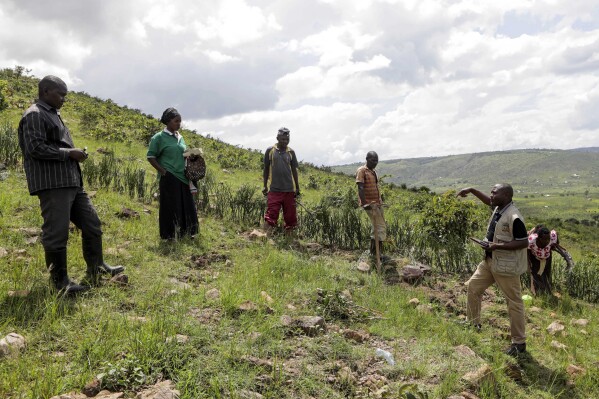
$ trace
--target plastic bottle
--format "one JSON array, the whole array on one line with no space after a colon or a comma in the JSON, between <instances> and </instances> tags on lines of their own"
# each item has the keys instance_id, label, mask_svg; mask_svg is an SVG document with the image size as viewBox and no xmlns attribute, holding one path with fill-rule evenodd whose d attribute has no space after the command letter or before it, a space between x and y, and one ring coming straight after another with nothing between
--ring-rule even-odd
<instances>
[{"instance_id":1,"label":"plastic bottle","mask_svg":"<svg viewBox=\"0 0 599 399\"><path fill-rule=\"evenodd\" d=\"M380 348L377 348L375 352L375 355L378 357L384 358L387 362L389 365L394 366L395 364L395 359L394 361L393 356L391 353Z\"/></svg>"}]
</instances>

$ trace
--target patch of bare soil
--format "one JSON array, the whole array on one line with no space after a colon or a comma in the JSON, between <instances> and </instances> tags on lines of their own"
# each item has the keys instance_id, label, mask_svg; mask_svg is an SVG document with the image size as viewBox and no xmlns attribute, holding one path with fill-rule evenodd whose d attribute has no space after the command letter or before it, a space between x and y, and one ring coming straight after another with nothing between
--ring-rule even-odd
<instances>
[{"instance_id":1,"label":"patch of bare soil","mask_svg":"<svg viewBox=\"0 0 599 399\"><path fill-rule=\"evenodd\" d=\"M198 308L194 308L190 310L190 315L196 319L203 324L216 324L220 321L221 317L221 310L213 308L204 308L200 309Z\"/></svg>"},{"instance_id":2,"label":"patch of bare soil","mask_svg":"<svg viewBox=\"0 0 599 399\"><path fill-rule=\"evenodd\" d=\"M191 256L191 267L199 269L203 269L209 266L214 263L222 262L226 262L229 258L228 254L224 254L216 252L212 252L205 254L201 255L199 254L195 254Z\"/></svg>"},{"instance_id":3,"label":"patch of bare soil","mask_svg":"<svg viewBox=\"0 0 599 399\"><path fill-rule=\"evenodd\" d=\"M441 308L445 309L448 313L458 315L465 315L466 309L464 303L467 296L467 286L463 283L455 283L446 281L442 276L431 276L426 279L425 283L418 288L428 295L430 302ZM497 302L497 296L492 289L487 289L483 295L482 302L483 308Z\"/></svg>"}]
</instances>

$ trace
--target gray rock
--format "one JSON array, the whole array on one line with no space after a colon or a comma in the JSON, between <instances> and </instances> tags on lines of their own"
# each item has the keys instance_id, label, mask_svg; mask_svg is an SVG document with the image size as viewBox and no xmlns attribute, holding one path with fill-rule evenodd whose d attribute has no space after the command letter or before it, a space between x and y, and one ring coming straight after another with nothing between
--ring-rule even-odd
<instances>
[{"instance_id":1,"label":"gray rock","mask_svg":"<svg viewBox=\"0 0 599 399\"><path fill-rule=\"evenodd\" d=\"M137 399L178 399L180 395L180 391L176 390L174 384L169 379L164 381L160 382L149 388L138 393L135 397Z\"/></svg>"},{"instance_id":2,"label":"gray rock","mask_svg":"<svg viewBox=\"0 0 599 399\"><path fill-rule=\"evenodd\" d=\"M259 393L253 391L247 390L240 390L238 393L240 399L262 399L264 396Z\"/></svg>"},{"instance_id":3,"label":"gray rock","mask_svg":"<svg viewBox=\"0 0 599 399\"><path fill-rule=\"evenodd\" d=\"M476 353L475 353L472 349L465 345L460 345L454 348L456 353L465 357L477 357Z\"/></svg>"},{"instance_id":4,"label":"gray rock","mask_svg":"<svg viewBox=\"0 0 599 399\"><path fill-rule=\"evenodd\" d=\"M213 288L209 290L208 290L205 295L207 300L208 299L215 300L219 298L220 296L220 292L218 289L214 288Z\"/></svg>"},{"instance_id":5,"label":"gray rock","mask_svg":"<svg viewBox=\"0 0 599 399\"><path fill-rule=\"evenodd\" d=\"M317 335L318 333L322 332L326 329L326 325L324 319L319 316L301 316L295 319L293 324L304 332L306 335L311 336Z\"/></svg>"},{"instance_id":6,"label":"gray rock","mask_svg":"<svg viewBox=\"0 0 599 399\"><path fill-rule=\"evenodd\" d=\"M25 347L26 342L24 337L18 334L14 333L10 333L0 340L0 357L5 356L11 354L15 354Z\"/></svg>"},{"instance_id":7,"label":"gray rock","mask_svg":"<svg viewBox=\"0 0 599 399\"><path fill-rule=\"evenodd\" d=\"M554 321L547 327L547 331L551 334L554 335L558 333L563 331L565 328L565 326L559 321Z\"/></svg>"},{"instance_id":8,"label":"gray rock","mask_svg":"<svg viewBox=\"0 0 599 399\"><path fill-rule=\"evenodd\" d=\"M470 372L462 376L462 380L469 384L473 386L479 386L483 380L490 380L492 383L494 379L493 373L491 367L487 364L482 365L484 366L479 367L476 371Z\"/></svg>"}]
</instances>

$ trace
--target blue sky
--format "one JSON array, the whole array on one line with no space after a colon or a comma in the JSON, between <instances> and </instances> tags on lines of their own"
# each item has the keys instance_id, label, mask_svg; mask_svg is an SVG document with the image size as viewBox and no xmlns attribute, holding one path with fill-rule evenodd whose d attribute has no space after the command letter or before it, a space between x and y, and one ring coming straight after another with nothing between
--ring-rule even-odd
<instances>
[{"instance_id":1,"label":"blue sky","mask_svg":"<svg viewBox=\"0 0 599 399\"><path fill-rule=\"evenodd\" d=\"M328 165L360 161L369 150L376 150L382 160L521 148L572 148L599 145L599 0L556 0L483 2L472 0L297 0L277 1L225 0L204 3L192 0L64 1L56 2L3 0L0 6L0 67L25 66L37 77L52 73L63 78L72 90L81 90L157 116L170 105L180 109L186 126L244 147L263 149L274 142L277 129L282 125L291 129L291 145L302 160Z\"/></svg>"}]
</instances>

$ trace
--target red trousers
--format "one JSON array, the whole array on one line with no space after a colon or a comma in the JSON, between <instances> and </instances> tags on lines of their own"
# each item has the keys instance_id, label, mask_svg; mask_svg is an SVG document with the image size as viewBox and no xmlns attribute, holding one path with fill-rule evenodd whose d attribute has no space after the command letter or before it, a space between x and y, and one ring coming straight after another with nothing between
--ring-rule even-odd
<instances>
[{"instance_id":1,"label":"red trousers","mask_svg":"<svg viewBox=\"0 0 599 399\"><path fill-rule=\"evenodd\" d=\"M267 201L267 209L264 218L267 223L272 226L276 226L278 221L279 213L282 206L283 209L283 217L285 224L285 229L294 229L297 225L297 218L295 196L295 192L268 192Z\"/></svg>"}]
</instances>

